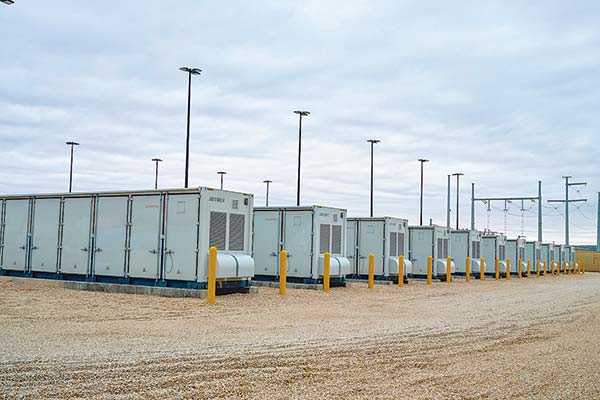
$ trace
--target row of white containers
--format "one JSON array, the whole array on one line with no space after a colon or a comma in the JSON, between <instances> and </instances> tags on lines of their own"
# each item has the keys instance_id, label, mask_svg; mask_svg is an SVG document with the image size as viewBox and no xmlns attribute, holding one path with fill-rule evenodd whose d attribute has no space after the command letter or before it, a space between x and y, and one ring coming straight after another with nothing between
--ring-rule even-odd
<instances>
[{"instance_id":1,"label":"row of white containers","mask_svg":"<svg viewBox=\"0 0 600 400\"><path fill-rule=\"evenodd\" d=\"M451 270L452 274L466 274L466 257L472 258L471 273L480 272L480 258L484 259L485 274L495 274L495 260L500 259L500 271L505 274L507 257L511 259L511 273L518 273L517 259L530 260L533 269L538 259L547 261L547 269L551 270L551 262L574 261L574 249L567 246L529 242L522 238L508 240L504 235L436 226L408 226L408 220L396 218L348 218L345 209L318 206L302 207L253 207L253 197L249 194L205 188L196 189L26 196L11 196L0 199L0 269L29 273L49 273L97 278L105 277L205 284L207 280L207 249L214 245L219 249L217 277L222 280L246 280L252 277L274 279L279 276L279 254L284 249L288 252L287 275L290 279L317 280L323 276L324 252L331 252L331 275L335 278L368 276L368 254L375 255L375 276L387 279L398 278L398 256L404 255L404 276L423 277L427 275L427 260L430 255L433 260L433 275L445 278L447 255L452 257Z\"/></svg>"},{"instance_id":2,"label":"row of white containers","mask_svg":"<svg viewBox=\"0 0 600 400\"><path fill-rule=\"evenodd\" d=\"M174 282L191 282L201 286L207 282L208 248L213 245L219 248L217 278L224 280L246 281L253 276L255 267L251 255L251 224L253 212L253 195L203 188L198 189L21 196L11 196L0 199L1 208L0 231L0 266L3 270L35 275L50 274L97 279L123 279Z\"/></svg>"}]
</instances>

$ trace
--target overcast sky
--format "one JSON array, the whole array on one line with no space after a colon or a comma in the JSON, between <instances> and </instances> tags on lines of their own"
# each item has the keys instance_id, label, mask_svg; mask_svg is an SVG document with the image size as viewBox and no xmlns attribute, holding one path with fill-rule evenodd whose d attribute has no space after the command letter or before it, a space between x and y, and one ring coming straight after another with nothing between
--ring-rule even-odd
<instances>
[{"instance_id":1,"label":"overcast sky","mask_svg":"<svg viewBox=\"0 0 600 400\"><path fill-rule=\"evenodd\" d=\"M600 138L600 3L587 1L300 1L76 1L16 0L13 6L0 5L0 193L65 192L68 188L69 152L65 140L80 141L75 154L74 191L152 188L154 181L153 157L161 157L160 187L182 187L184 173L187 76L177 69L185 64L203 69L203 75L193 78L190 185L219 187L217 171L226 170L225 188L254 193L256 205L264 205L264 179L272 179L271 204L295 205L298 122L293 109L311 110L303 125L302 203L346 207L352 217L369 215L369 137L383 141L375 147L375 214L408 218L413 225L419 222L419 157L426 157L424 219L445 225L447 174L462 171L460 220L463 227L469 227L470 183L475 181L477 196L537 196L537 180L543 180L545 241L564 241L564 209L555 210L545 200L564 198L563 174L589 185L571 190L572 198L588 197L588 204L572 204L571 243L595 244L596 199L600 184L598 153ZM493 202L489 222L485 204L477 204L477 228L504 231L504 204ZM536 204L524 202L524 234L536 239ZM509 236L521 234L521 204L514 203L506 215ZM455 184L453 179L452 200L454 213Z\"/></svg>"}]
</instances>

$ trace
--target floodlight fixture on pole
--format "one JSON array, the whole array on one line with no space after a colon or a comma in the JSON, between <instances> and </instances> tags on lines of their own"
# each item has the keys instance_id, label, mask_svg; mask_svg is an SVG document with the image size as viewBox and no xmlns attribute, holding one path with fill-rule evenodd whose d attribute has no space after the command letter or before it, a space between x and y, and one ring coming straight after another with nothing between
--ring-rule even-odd
<instances>
[{"instance_id":1,"label":"floodlight fixture on pole","mask_svg":"<svg viewBox=\"0 0 600 400\"><path fill-rule=\"evenodd\" d=\"M223 178L226 173L227 175L227 172L223 171L218 171L217 174L220 175L220 189L223 190L223 179L225 178Z\"/></svg>"},{"instance_id":2,"label":"floodlight fixture on pole","mask_svg":"<svg viewBox=\"0 0 600 400\"><path fill-rule=\"evenodd\" d=\"M420 224L422 227L423 223L423 177L424 179L423 167L424 163L429 162L429 161L430 160L421 158L417 160L420 162L420 170L421 172L420 177L421 175L420 184Z\"/></svg>"},{"instance_id":3,"label":"floodlight fixture on pole","mask_svg":"<svg viewBox=\"0 0 600 400\"><path fill-rule=\"evenodd\" d=\"M70 162L69 183L69 193L73 192L72 191L72 186L73 170L74 150L74 146L78 146L81 144L73 141L69 141L65 143L70 146Z\"/></svg>"},{"instance_id":4,"label":"floodlight fixture on pole","mask_svg":"<svg viewBox=\"0 0 600 400\"><path fill-rule=\"evenodd\" d=\"M459 182L460 176L461 176L465 175L462 173L453 173L452 176L456 176L456 227L457 231L459 228L459 201L460 187Z\"/></svg>"},{"instance_id":5,"label":"floodlight fixture on pole","mask_svg":"<svg viewBox=\"0 0 600 400\"><path fill-rule=\"evenodd\" d=\"M377 139L370 139L366 140L371 144L371 159L370 180L370 217L373 217L373 194L374 162L374 144L380 143L381 141Z\"/></svg>"},{"instance_id":6,"label":"floodlight fixture on pole","mask_svg":"<svg viewBox=\"0 0 600 400\"><path fill-rule=\"evenodd\" d=\"M300 187L301 177L300 179L301 173L301 150L302 148L301 144L302 136L302 121L303 117L310 116L310 111L296 110L292 112L299 116L299 122L298 145L298 160L297 183L297 206L301 205L300 204Z\"/></svg>"},{"instance_id":7,"label":"floodlight fixture on pole","mask_svg":"<svg viewBox=\"0 0 600 400\"><path fill-rule=\"evenodd\" d=\"M270 184L273 182L270 180L265 180L262 182L266 184L266 205L268 208L269 204L269 192Z\"/></svg>"},{"instance_id":8,"label":"floodlight fixture on pole","mask_svg":"<svg viewBox=\"0 0 600 400\"><path fill-rule=\"evenodd\" d=\"M155 184L154 188L155 190L157 189L159 170L159 162L161 162L164 160L157 158L153 158L152 161L155 162Z\"/></svg>"},{"instance_id":9,"label":"floodlight fixture on pole","mask_svg":"<svg viewBox=\"0 0 600 400\"><path fill-rule=\"evenodd\" d=\"M186 153L185 170L184 187L188 189L189 173L189 161L190 139L190 123L191 101L191 79L192 75L200 75L202 71L201 69L189 67L180 67L179 69L184 72L188 73L188 93L187 116L187 123L186 146Z\"/></svg>"}]
</instances>

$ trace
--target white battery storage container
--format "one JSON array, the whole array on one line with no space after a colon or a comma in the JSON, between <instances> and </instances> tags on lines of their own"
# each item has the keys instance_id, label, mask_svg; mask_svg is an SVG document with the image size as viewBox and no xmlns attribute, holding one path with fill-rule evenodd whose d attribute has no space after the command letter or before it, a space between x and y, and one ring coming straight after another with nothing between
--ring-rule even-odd
<instances>
[{"instance_id":1,"label":"white battery storage container","mask_svg":"<svg viewBox=\"0 0 600 400\"><path fill-rule=\"evenodd\" d=\"M563 262L565 259L565 246L561 244L555 244L554 247L554 262L555 262L557 266L556 268L563 272Z\"/></svg>"},{"instance_id":2,"label":"white battery storage container","mask_svg":"<svg viewBox=\"0 0 600 400\"><path fill-rule=\"evenodd\" d=\"M5 197L3 218L8 218L8 227L3 234L9 245L6 261L0 265L6 270L14 269L37 276L53 278L200 288L207 286L208 247L215 245L218 249L217 264L218 288L248 286L254 271L254 263L251 257L251 227L253 211L253 196L249 194L203 188L183 189L42 195L32 196L26 199L22 197Z\"/></svg>"},{"instance_id":3,"label":"white battery storage container","mask_svg":"<svg viewBox=\"0 0 600 400\"><path fill-rule=\"evenodd\" d=\"M369 255L374 253L374 274L377 279L397 281L399 256L404 256L403 276L405 280L412 275L412 264L409 259L408 252L409 237L408 232L408 220L390 217L365 217L363 218L348 218L346 233L346 254L351 264L351 274L353 278L362 279L368 278L369 260Z\"/></svg>"},{"instance_id":4,"label":"white battery storage container","mask_svg":"<svg viewBox=\"0 0 600 400\"><path fill-rule=\"evenodd\" d=\"M475 230L451 230L450 234L451 242L450 246L452 259L456 265L456 275L461 276L466 276L466 258L469 257L471 261L470 270L472 276L478 276L481 267L480 260L483 256L481 254L481 240L482 236L480 231ZM486 263L484 260L484 269Z\"/></svg>"},{"instance_id":5,"label":"white battery storage container","mask_svg":"<svg viewBox=\"0 0 600 400\"><path fill-rule=\"evenodd\" d=\"M409 226L409 254L412 265L413 277L426 278L428 271L428 257L432 256L432 275L442 280L446 279L447 258L450 254L450 228L434 225L427 226ZM456 273L456 268L455 263L451 261L451 273Z\"/></svg>"},{"instance_id":6,"label":"white battery storage container","mask_svg":"<svg viewBox=\"0 0 600 400\"><path fill-rule=\"evenodd\" d=\"M530 270L532 274L536 274L537 262L539 259L541 264L541 243L537 241L525 241L525 252L523 264L523 270L525 274L527 270L527 261L531 262L530 263ZM540 272L542 268L540 265Z\"/></svg>"},{"instance_id":7,"label":"white battery storage container","mask_svg":"<svg viewBox=\"0 0 600 400\"><path fill-rule=\"evenodd\" d=\"M542 268L545 260L546 264L546 272L551 272L552 270L552 264L554 257L554 244L552 243L542 243L541 246L541 258Z\"/></svg>"},{"instance_id":8,"label":"white battery storage container","mask_svg":"<svg viewBox=\"0 0 600 400\"><path fill-rule=\"evenodd\" d=\"M481 256L486 260L484 272L486 276L495 276L496 268L496 259L499 259L499 274L501 275L506 273L506 243L507 239L505 235L491 232L486 232L482 235L481 244Z\"/></svg>"},{"instance_id":9,"label":"white battery storage container","mask_svg":"<svg viewBox=\"0 0 600 400\"><path fill-rule=\"evenodd\" d=\"M516 239L508 239L506 248L507 258L511 260L511 267L510 269L511 275L518 275L518 264L519 258L522 262L521 271L522 273L526 272L525 248L525 244L526 240L525 237L519 237Z\"/></svg>"},{"instance_id":10,"label":"white battery storage container","mask_svg":"<svg viewBox=\"0 0 600 400\"><path fill-rule=\"evenodd\" d=\"M256 263L255 279L268 280L279 280L279 264L280 252L285 249L288 255L286 275L288 281L294 281L304 283L313 283L322 282L324 270L324 256L325 252L330 252L330 274L332 284L345 282L346 275L351 273L350 262L346 256L346 224L347 212L343 209L319 206L284 207L255 207L254 212L254 225L253 256Z\"/></svg>"}]
</instances>

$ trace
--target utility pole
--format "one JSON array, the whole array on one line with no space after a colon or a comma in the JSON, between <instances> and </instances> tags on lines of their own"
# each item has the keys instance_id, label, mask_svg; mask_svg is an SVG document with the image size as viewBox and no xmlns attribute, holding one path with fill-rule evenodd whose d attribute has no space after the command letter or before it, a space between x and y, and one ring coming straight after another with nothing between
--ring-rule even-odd
<instances>
[{"instance_id":1,"label":"utility pole","mask_svg":"<svg viewBox=\"0 0 600 400\"><path fill-rule=\"evenodd\" d=\"M597 251L599 251L600 253L600 191L598 194L598 199L597 218Z\"/></svg>"},{"instance_id":2,"label":"utility pole","mask_svg":"<svg viewBox=\"0 0 600 400\"><path fill-rule=\"evenodd\" d=\"M458 231L459 227L459 197L460 191L459 180L460 176L461 176L465 175L462 173L454 173L451 175L456 176L457 183L456 192L456 228Z\"/></svg>"},{"instance_id":3,"label":"utility pole","mask_svg":"<svg viewBox=\"0 0 600 400\"><path fill-rule=\"evenodd\" d=\"M451 207L450 203L451 203L450 197L451 189L451 174L447 175L447 226L449 229L451 225L450 221L451 215Z\"/></svg>"},{"instance_id":4,"label":"utility pole","mask_svg":"<svg viewBox=\"0 0 600 400\"><path fill-rule=\"evenodd\" d=\"M266 184L266 205L268 208L269 204L269 192L270 184L273 182L270 180L265 180L262 182Z\"/></svg>"},{"instance_id":5,"label":"utility pole","mask_svg":"<svg viewBox=\"0 0 600 400\"><path fill-rule=\"evenodd\" d=\"M159 162L162 162L163 160L159 158L155 158L151 160L154 162L155 162L155 183L154 188L155 190L157 189L159 170Z\"/></svg>"},{"instance_id":6,"label":"utility pole","mask_svg":"<svg viewBox=\"0 0 600 400\"><path fill-rule=\"evenodd\" d=\"M200 75L202 71L201 69L190 67L180 67L179 69L184 72L188 73L188 87L187 110L187 120L186 143L186 153L185 168L184 187L188 189L189 167L190 140L190 123L191 101L191 93L192 75Z\"/></svg>"},{"instance_id":7,"label":"utility pole","mask_svg":"<svg viewBox=\"0 0 600 400\"><path fill-rule=\"evenodd\" d=\"M569 200L569 188L572 186L584 186L588 184L585 182L578 182L570 183L569 180L573 176L563 176L563 179L565 179L565 200L548 200L549 203L565 203L565 245L569 246L569 203L576 202L586 202L588 199L579 199Z\"/></svg>"},{"instance_id":8,"label":"utility pole","mask_svg":"<svg viewBox=\"0 0 600 400\"><path fill-rule=\"evenodd\" d=\"M538 197L501 197L479 198L475 198L475 193L474 184L472 184L471 211L471 225L472 229L475 229L475 213L474 209L476 201L480 201L488 205L488 210L492 201L502 201L507 202L518 201L529 201L541 203L542 198L541 187L541 181L538 181ZM541 222L542 220L542 215L541 208L538 204L538 238L542 238L542 234L541 230L542 226ZM505 204L505 210L506 208L506 203Z\"/></svg>"},{"instance_id":9,"label":"utility pole","mask_svg":"<svg viewBox=\"0 0 600 400\"><path fill-rule=\"evenodd\" d=\"M69 146L70 146L70 160L69 181L69 193L73 192L72 191L73 168L74 150L74 146L78 146L81 144L73 141L69 141L65 143Z\"/></svg>"},{"instance_id":10,"label":"utility pole","mask_svg":"<svg viewBox=\"0 0 600 400\"><path fill-rule=\"evenodd\" d=\"M224 175L228 173L224 171L218 171L217 174L220 175L220 190L223 190L223 185Z\"/></svg>"},{"instance_id":11,"label":"utility pole","mask_svg":"<svg viewBox=\"0 0 600 400\"><path fill-rule=\"evenodd\" d=\"M374 144L380 143L380 140L376 139L370 139L366 141L369 142L371 146L371 160L370 181L370 217L373 217L373 189L374 167Z\"/></svg>"},{"instance_id":12,"label":"utility pole","mask_svg":"<svg viewBox=\"0 0 600 400\"><path fill-rule=\"evenodd\" d=\"M429 162L429 160L427 159L417 159L419 160L421 169L420 168L421 173L420 186L420 224L422 227L423 223L423 177L424 179L423 167L424 163Z\"/></svg>"},{"instance_id":13,"label":"utility pole","mask_svg":"<svg viewBox=\"0 0 600 400\"><path fill-rule=\"evenodd\" d=\"M298 161L297 170L298 168L297 175L297 206L300 206L300 186L301 180L300 176L301 172L301 157L302 143L302 121L303 117L309 116L311 112L303 110L297 110L293 112L299 116L298 142Z\"/></svg>"}]
</instances>

